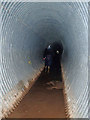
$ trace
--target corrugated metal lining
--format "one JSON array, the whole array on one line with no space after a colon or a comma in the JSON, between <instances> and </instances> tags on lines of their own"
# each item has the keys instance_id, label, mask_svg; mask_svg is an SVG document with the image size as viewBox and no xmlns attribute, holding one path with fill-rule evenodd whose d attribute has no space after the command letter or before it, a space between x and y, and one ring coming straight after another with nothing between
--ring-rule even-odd
<instances>
[{"instance_id":1,"label":"corrugated metal lining","mask_svg":"<svg viewBox=\"0 0 90 120\"><path fill-rule=\"evenodd\" d=\"M75 2L49 3L42 3L22 2L2 2L0 6L0 11L2 12L1 17L1 42L0 46L1 50L1 63L2 95L4 96L8 94L14 87L16 87L19 82L22 81L24 85L27 84L28 80L31 80L36 73L43 67L42 56L44 49L49 43L53 43L54 41L61 42L63 43L64 49L64 53L62 61L63 69L64 72L65 90L67 97L69 112L71 118L88 118L88 3L84 2ZM9 104L7 102L5 105ZM12 94L15 94L15 90L14 93ZM8 100L9 102L9 97Z\"/></svg>"}]
</instances>

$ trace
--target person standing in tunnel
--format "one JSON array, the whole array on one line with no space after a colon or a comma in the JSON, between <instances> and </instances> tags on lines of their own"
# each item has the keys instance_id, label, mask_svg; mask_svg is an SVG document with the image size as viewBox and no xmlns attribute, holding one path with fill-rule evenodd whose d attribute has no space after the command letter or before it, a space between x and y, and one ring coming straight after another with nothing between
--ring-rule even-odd
<instances>
[{"instance_id":1,"label":"person standing in tunnel","mask_svg":"<svg viewBox=\"0 0 90 120\"><path fill-rule=\"evenodd\" d=\"M49 74L50 71L53 59L52 52L51 45L49 45L48 48L45 49L44 53L43 58L45 61L45 72L48 72Z\"/></svg>"},{"instance_id":2,"label":"person standing in tunnel","mask_svg":"<svg viewBox=\"0 0 90 120\"><path fill-rule=\"evenodd\" d=\"M53 47L54 51L53 63L53 67L56 73L59 73L61 70L61 59L63 51L63 47L60 43L60 45L56 43L55 43Z\"/></svg>"}]
</instances>

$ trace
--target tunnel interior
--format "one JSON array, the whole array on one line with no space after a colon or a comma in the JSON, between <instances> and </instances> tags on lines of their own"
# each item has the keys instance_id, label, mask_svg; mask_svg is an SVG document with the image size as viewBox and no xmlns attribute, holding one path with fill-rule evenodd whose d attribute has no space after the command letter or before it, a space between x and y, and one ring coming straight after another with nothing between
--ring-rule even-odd
<instances>
[{"instance_id":1,"label":"tunnel interior","mask_svg":"<svg viewBox=\"0 0 90 120\"><path fill-rule=\"evenodd\" d=\"M0 56L1 64L1 75L2 85L1 89L4 103L3 108L3 115L6 115L7 111L12 108L14 103L13 99L16 100L23 94L24 86L28 88L29 84L40 72L44 68L44 63L42 59L43 53L45 49L48 45L56 42L63 45L63 50L62 59L61 63L64 81L64 86L65 94L67 94L67 99L69 115L72 118L88 118L88 2L61 2L57 3L47 2L44 3L40 2L34 3L36 2L10 2L0 2L1 8L0 6L1 18L1 29L0 36L1 42L0 40L1 58ZM15 99L14 97L17 95Z\"/></svg>"}]
</instances>

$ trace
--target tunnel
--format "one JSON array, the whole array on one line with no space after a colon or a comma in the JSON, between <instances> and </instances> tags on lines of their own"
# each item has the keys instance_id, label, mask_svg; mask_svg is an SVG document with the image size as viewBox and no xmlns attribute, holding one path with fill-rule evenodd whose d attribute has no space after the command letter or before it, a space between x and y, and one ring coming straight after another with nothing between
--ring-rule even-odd
<instances>
[{"instance_id":1,"label":"tunnel","mask_svg":"<svg viewBox=\"0 0 90 120\"><path fill-rule=\"evenodd\" d=\"M61 60L62 73L64 84L64 91L66 104L66 108L68 112L70 118L89 118L90 116L89 111L88 113L89 108L88 87L88 2L45 2L15 2L17 1L10 2L6 1L6 2L2 1L0 4L0 14L1 12L0 21L0 48L1 52L0 56L1 66L1 94L0 95L2 99L1 101L2 105L0 108L2 111L0 117L3 118L7 116L14 105L16 103L22 99L30 88L34 83L42 71L44 67L44 63L42 57L44 50L49 44L53 44L55 42L62 43L63 47L62 62Z\"/></svg>"}]
</instances>

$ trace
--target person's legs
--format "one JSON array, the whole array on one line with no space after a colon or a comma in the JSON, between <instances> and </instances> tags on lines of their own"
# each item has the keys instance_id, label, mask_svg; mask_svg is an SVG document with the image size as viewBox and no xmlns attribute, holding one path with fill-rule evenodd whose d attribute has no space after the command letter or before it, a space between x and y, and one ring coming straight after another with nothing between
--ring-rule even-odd
<instances>
[{"instance_id":1,"label":"person's legs","mask_svg":"<svg viewBox=\"0 0 90 120\"><path fill-rule=\"evenodd\" d=\"M47 72L47 66L45 66L45 72Z\"/></svg>"},{"instance_id":2,"label":"person's legs","mask_svg":"<svg viewBox=\"0 0 90 120\"><path fill-rule=\"evenodd\" d=\"M48 66L48 74L50 71L50 66Z\"/></svg>"},{"instance_id":3,"label":"person's legs","mask_svg":"<svg viewBox=\"0 0 90 120\"><path fill-rule=\"evenodd\" d=\"M46 73L47 71L47 60L45 58L45 67L44 68Z\"/></svg>"}]
</instances>

